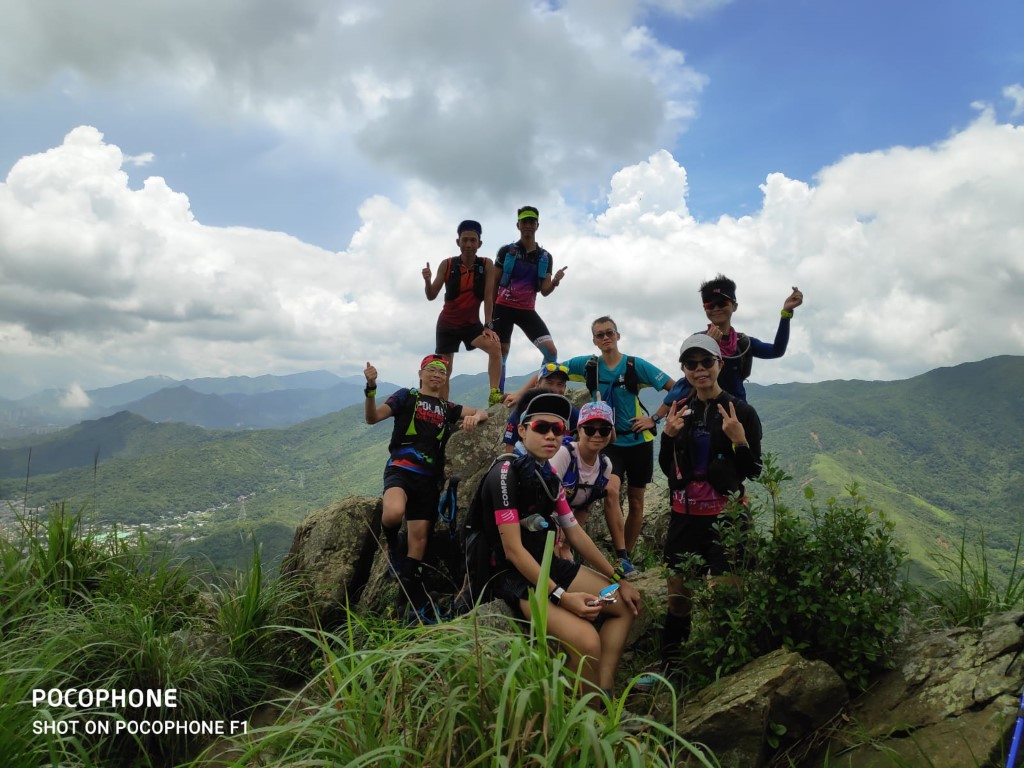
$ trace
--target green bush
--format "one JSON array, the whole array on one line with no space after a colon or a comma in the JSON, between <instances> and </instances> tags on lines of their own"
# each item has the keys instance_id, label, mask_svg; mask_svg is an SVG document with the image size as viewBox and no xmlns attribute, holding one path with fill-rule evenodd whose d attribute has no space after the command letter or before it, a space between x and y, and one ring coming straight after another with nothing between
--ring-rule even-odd
<instances>
[{"instance_id":1,"label":"green bush","mask_svg":"<svg viewBox=\"0 0 1024 768\"><path fill-rule=\"evenodd\" d=\"M854 486L846 499L829 498L823 508L817 504L812 489L804 489L809 508L801 516L778 501L782 485L792 479L780 470L769 454L759 483L766 493L746 510L736 503L724 513L719 530L737 565L734 579L691 579L697 620L687 666L696 684L702 685L782 646L832 665L852 689L866 688L870 673L888 667L897 643L908 595L900 569L905 556L893 537L893 525L883 514L865 506Z\"/></svg>"}]
</instances>

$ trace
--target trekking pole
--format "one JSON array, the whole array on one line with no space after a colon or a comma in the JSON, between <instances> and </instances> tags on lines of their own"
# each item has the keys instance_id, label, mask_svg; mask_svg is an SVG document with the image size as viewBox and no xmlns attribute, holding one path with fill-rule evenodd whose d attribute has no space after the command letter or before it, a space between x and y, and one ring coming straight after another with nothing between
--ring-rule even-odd
<instances>
[{"instance_id":1,"label":"trekking pole","mask_svg":"<svg viewBox=\"0 0 1024 768\"><path fill-rule=\"evenodd\" d=\"M1020 743L1022 732L1024 732L1024 688L1022 688L1022 693L1019 705L1017 718L1006 765L1006 768L1014 768L1017 754Z\"/></svg>"},{"instance_id":2,"label":"trekking pole","mask_svg":"<svg viewBox=\"0 0 1024 768\"><path fill-rule=\"evenodd\" d=\"M1014 768L1024 726L1024 687L1022 687L1021 698L1019 703L1017 717L1006 764L1006 768ZM1019 628L1024 628L1024 613L1017 618L1015 622ZM1012 659L1006 670L1007 675L1009 672L1010 668L1020 655L1021 651L1019 649L1017 653Z\"/></svg>"}]
</instances>

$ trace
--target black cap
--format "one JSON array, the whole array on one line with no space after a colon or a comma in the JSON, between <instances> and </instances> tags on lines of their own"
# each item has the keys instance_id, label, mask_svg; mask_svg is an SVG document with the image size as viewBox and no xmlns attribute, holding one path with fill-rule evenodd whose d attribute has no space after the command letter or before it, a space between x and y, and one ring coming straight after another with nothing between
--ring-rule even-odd
<instances>
[{"instance_id":1,"label":"black cap","mask_svg":"<svg viewBox=\"0 0 1024 768\"><path fill-rule=\"evenodd\" d=\"M520 423L525 423L528 417L540 414L549 414L560 418L567 423L571 420L572 405L566 397L554 393L544 392L534 397L520 417Z\"/></svg>"},{"instance_id":2,"label":"black cap","mask_svg":"<svg viewBox=\"0 0 1024 768\"><path fill-rule=\"evenodd\" d=\"M477 221L471 220L464 220L458 225L457 234L461 235L465 231L475 231L478 235L482 236L482 227Z\"/></svg>"}]
</instances>

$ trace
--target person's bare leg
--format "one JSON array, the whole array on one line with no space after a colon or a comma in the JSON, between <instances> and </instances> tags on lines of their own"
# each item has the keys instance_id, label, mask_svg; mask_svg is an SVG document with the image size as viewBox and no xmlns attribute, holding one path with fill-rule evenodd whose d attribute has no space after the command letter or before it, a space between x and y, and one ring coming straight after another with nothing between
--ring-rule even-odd
<instances>
[{"instance_id":1,"label":"person's bare leg","mask_svg":"<svg viewBox=\"0 0 1024 768\"><path fill-rule=\"evenodd\" d=\"M637 488L630 485L627 489L627 501L628 511L624 525L625 548L632 553L640 535L644 518L645 487Z\"/></svg>"}]
</instances>

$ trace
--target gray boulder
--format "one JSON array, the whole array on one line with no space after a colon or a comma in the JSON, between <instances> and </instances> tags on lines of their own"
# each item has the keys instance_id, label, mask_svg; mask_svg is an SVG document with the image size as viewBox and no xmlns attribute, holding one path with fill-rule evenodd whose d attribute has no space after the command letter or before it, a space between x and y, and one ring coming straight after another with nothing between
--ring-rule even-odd
<instances>
[{"instance_id":1,"label":"gray boulder","mask_svg":"<svg viewBox=\"0 0 1024 768\"><path fill-rule=\"evenodd\" d=\"M310 514L297 529L289 552L281 566L281 576L293 579L303 587L312 608L326 627L340 619L346 605L355 603L369 576L371 566L379 548L377 540L382 512L381 498L376 497L349 497Z\"/></svg>"},{"instance_id":2,"label":"gray boulder","mask_svg":"<svg viewBox=\"0 0 1024 768\"><path fill-rule=\"evenodd\" d=\"M848 701L846 689L839 675L823 662L809 661L798 654L780 649L752 662L737 672L704 689L686 704L676 723L676 731L689 741L705 745L715 754L723 768L757 768L766 764L767 757L775 748L769 743L774 737L785 743L802 738L824 724L841 711Z\"/></svg>"},{"instance_id":3,"label":"gray boulder","mask_svg":"<svg viewBox=\"0 0 1024 768\"><path fill-rule=\"evenodd\" d=\"M1018 659L1006 674L1011 660L1024 644L1024 634L1014 621L1019 615L1018 611L991 616L981 629L956 629L928 632L914 637L902 651L900 663L853 703L848 715L854 724L835 737L830 746L830 765L848 768L872 768L900 764L948 768L1005 763L1005 752L1015 721L1024 669L1024 659Z\"/></svg>"}]
</instances>

